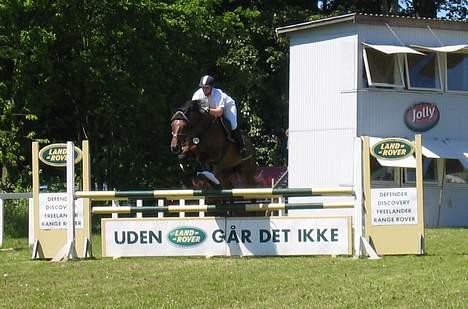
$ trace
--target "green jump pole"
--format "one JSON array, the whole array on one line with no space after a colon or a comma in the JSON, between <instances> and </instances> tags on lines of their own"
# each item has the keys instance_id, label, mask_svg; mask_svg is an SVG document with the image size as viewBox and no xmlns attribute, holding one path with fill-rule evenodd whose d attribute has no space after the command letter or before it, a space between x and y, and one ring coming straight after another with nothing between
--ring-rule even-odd
<instances>
[{"instance_id":1,"label":"green jump pole","mask_svg":"<svg viewBox=\"0 0 468 309\"><path fill-rule=\"evenodd\" d=\"M344 187L328 188L324 187L322 188L255 188L233 189L211 190L158 190L136 191L79 191L74 194L78 198L89 198L97 200L110 200L143 199L170 199L175 200L179 199L194 200L208 198L223 198L230 197L253 198L269 198L278 196L289 197L329 196L346 196L353 195L353 187Z\"/></svg>"}]
</instances>

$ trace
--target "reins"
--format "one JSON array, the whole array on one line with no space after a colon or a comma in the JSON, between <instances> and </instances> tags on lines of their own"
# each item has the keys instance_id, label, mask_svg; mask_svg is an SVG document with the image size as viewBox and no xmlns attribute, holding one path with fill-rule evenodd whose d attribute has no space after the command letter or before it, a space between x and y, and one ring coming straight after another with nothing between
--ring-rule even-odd
<instances>
[{"instance_id":1,"label":"reins","mask_svg":"<svg viewBox=\"0 0 468 309\"><path fill-rule=\"evenodd\" d=\"M188 128L188 133L173 134L173 136L179 137L186 136L183 140L185 144L191 140L193 144L195 138L199 138L199 143L203 143L206 136L216 124L217 121L219 124L219 130L224 131L225 130L220 120L214 119L209 119L209 121L202 121L201 126L197 131L193 123L186 114L182 110L178 110L171 118L171 123L176 120L182 120L187 122ZM230 143L227 137L224 136L223 144L220 152L220 156L214 160L206 161L215 165L221 162L225 157L229 149Z\"/></svg>"}]
</instances>

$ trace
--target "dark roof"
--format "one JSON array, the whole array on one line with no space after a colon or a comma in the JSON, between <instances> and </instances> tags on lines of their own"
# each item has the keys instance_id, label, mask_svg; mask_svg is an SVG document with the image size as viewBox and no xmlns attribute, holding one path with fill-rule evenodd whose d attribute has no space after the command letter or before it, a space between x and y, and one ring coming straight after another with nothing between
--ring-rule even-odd
<instances>
[{"instance_id":1,"label":"dark roof","mask_svg":"<svg viewBox=\"0 0 468 309\"><path fill-rule=\"evenodd\" d=\"M351 13L344 15L336 16L292 25L280 27L276 29L276 33L288 35L293 32L302 31L324 26L342 23L353 23L366 24L383 25L387 24L390 26L412 27L425 28L428 26L435 29L457 30L468 31L468 22L462 21L445 20L441 19L399 16L372 14Z\"/></svg>"}]
</instances>

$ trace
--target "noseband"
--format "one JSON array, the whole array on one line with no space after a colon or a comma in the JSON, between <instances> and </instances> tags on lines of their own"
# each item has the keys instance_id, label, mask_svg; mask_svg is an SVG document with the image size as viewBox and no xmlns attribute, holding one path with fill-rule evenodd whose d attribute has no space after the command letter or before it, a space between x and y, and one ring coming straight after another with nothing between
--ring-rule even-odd
<instances>
[{"instance_id":1,"label":"noseband","mask_svg":"<svg viewBox=\"0 0 468 309\"><path fill-rule=\"evenodd\" d=\"M183 111L180 110L175 113L174 114L171 119L171 123L172 122L175 120L184 120L188 122L189 120Z\"/></svg>"},{"instance_id":2,"label":"noseband","mask_svg":"<svg viewBox=\"0 0 468 309\"><path fill-rule=\"evenodd\" d=\"M171 123L172 123L177 120L181 120L186 122L186 123L190 125L190 122L188 118L184 112L180 110L173 115L171 119ZM190 136L187 135L189 134L183 133L177 133L171 132L173 138L176 138L178 144L179 142L179 137L185 143L189 141L190 140Z\"/></svg>"},{"instance_id":3,"label":"noseband","mask_svg":"<svg viewBox=\"0 0 468 309\"><path fill-rule=\"evenodd\" d=\"M200 132L203 136L207 131L207 128L202 128L201 130L197 130L197 132L194 132L193 124L192 122L183 110L179 110L172 116L171 121L171 123L177 120L185 121L187 123L188 127L188 129L187 127L189 133L176 133L172 132L172 136L177 139L177 143L179 143L179 137L180 139L181 144L186 144L191 141L195 144L197 144L200 142L201 136L197 136Z\"/></svg>"}]
</instances>

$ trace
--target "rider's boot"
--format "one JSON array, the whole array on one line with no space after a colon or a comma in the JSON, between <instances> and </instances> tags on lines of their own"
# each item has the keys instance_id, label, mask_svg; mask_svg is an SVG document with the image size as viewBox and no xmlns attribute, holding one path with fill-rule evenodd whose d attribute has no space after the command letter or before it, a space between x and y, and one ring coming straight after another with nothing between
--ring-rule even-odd
<instances>
[{"instance_id":1,"label":"rider's boot","mask_svg":"<svg viewBox=\"0 0 468 309\"><path fill-rule=\"evenodd\" d=\"M232 130L232 136L238 144L240 156L241 156L242 160L246 160L247 159L251 156L249 152L245 146L245 142L243 137L241 133L239 128L235 128L237 129Z\"/></svg>"}]
</instances>

